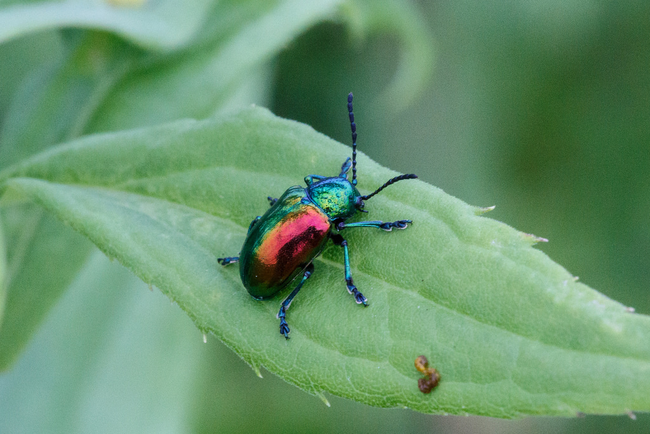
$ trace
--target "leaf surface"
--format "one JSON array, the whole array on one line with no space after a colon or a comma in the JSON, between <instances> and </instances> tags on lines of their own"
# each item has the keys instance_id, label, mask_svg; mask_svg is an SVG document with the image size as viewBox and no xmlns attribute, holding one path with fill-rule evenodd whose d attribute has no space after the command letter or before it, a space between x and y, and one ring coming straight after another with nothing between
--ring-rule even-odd
<instances>
[{"instance_id":1,"label":"leaf surface","mask_svg":"<svg viewBox=\"0 0 650 434\"><path fill-rule=\"evenodd\" d=\"M92 31L68 32L58 56L34 69L18 86L0 131L1 167L9 166L58 142L69 140L85 131L118 129L190 116L205 117L221 109L249 87L267 88L268 74L260 73L261 66L298 34L316 22L332 15L340 1L307 2L291 0L271 2L249 0L245 2L221 2L211 13L210 27L201 33L199 45L182 54L174 53L147 56L112 34ZM10 255L14 258L8 293L6 323L0 327L0 369L8 368L81 265L88 251L88 244L79 245L79 236L46 218L43 222L40 211L10 210L13 216L10 236L22 241L9 244ZM59 253L55 243L74 252L68 256ZM0 9L0 23L5 13ZM47 263L47 269L38 266Z\"/></svg>"},{"instance_id":2,"label":"leaf surface","mask_svg":"<svg viewBox=\"0 0 650 434\"><path fill-rule=\"evenodd\" d=\"M0 218L5 234L7 250L6 301L4 312L0 326L0 371L8 369L16 360L42 321L81 268L93 246L86 239L68 228L37 206L28 204L0 210Z\"/></svg>"},{"instance_id":3,"label":"leaf surface","mask_svg":"<svg viewBox=\"0 0 650 434\"><path fill-rule=\"evenodd\" d=\"M292 305L287 318L293 332L288 342L278 334L277 308L289 288L271 301L259 302L250 297L240 283L237 268L217 266L216 257L238 254L250 221L268 207L266 196L277 196L308 174L335 175L350 149L300 124L277 118L264 109L254 108L217 120L177 122L153 128L91 136L48 151L0 174L8 204L15 197L28 197L45 207L149 283L154 284L185 310L199 328L215 334L254 367L262 366L308 392L319 394L325 391L383 408L404 406L424 412L516 417L528 414L622 413L628 410L650 410L650 318L630 313L622 305L575 281L572 275L531 246L537 238L477 214L481 211L419 180L398 183L367 202L365 219L391 221L408 217L415 222L408 230L388 233L369 229L346 230L355 282L372 304L367 309L356 305L344 287L341 249L331 245L316 262L316 271ZM429 396L419 393L413 360L424 353L443 376L440 385ZM368 193L396 174L359 155L359 190Z\"/></svg>"},{"instance_id":4,"label":"leaf surface","mask_svg":"<svg viewBox=\"0 0 650 434\"><path fill-rule=\"evenodd\" d=\"M25 35L47 29L67 27L76 27L98 29L114 32L137 45L146 48L160 50L169 50L181 47L189 42L203 23L206 14L215 3L211 0L195 0L180 2L169 0L158 1L122 0L99 2L84 0L74 1L50 1L19 5L11 5L0 9L0 43Z\"/></svg>"},{"instance_id":5,"label":"leaf surface","mask_svg":"<svg viewBox=\"0 0 650 434\"><path fill-rule=\"evenodd\" d=\"M211 37L215 39L209 46L160 61L155 68L144 68L129 75L117 86L98 110L88 128L91 131L107 131L152 125L188 117L200 119L207 117L222 108L245 81L260 73L260 69L299 35L315 24L334 16L342 0L282 0L262 6L250 0L246 7L233 8L226 5L217 7L220 16L216 16L214 25L221 31ZM259 97L253 101L259 102Z\"/></svg>"},{"instance_id":6,"label":"leaf surface","mask_svg":"<svg viewBox=\"0 0 650 434\"><path fill-rule=\"evenodd\" d=\"M0 149L3 155L0 167L4 167L17 162L50 146L78 136L85 130L88 120L114 84L131 66L139 53L111 34L94 32L77 33L69 38L60 57L34 68L17 86L0 131Z\"/></svg>"},{"instance_id":7,"label":"leaf surface","mask_svg":"<svg viewBox=\"0 0 650 434\"><path fill-rule=\"evenodd\" d=\"M77 433L155 432L184 431L187 425L186 414L191 406L197 367L202 362L204 349L200 334L177 308L170 309L169 302L159 294L153 294L130 272L95 250L29 345L24 354L12 370L0 376L0 431L4 433L43 433L54 432Z\"/></svg>"}]
</instances>

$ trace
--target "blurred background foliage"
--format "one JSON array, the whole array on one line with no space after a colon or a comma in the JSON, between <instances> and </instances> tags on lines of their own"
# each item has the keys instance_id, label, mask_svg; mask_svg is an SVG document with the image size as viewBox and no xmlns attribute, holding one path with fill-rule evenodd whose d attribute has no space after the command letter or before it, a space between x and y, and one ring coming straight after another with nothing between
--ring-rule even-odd
<instances>
[{"instance_id":1,"label":"blurred background foliage","mask_svg":"<svg viewBox=\"0 0 650 434\"><path fill-rule=\"evenodd\" d=\"M0 6L0 98L0 168L77 135L155 124L183 117L203 118L252 103L270 107L277 115L301 121L342 142L350 142L344 96L354 91L360 150L392 169L415 174L470 204L497 207L489 216L551 241L538 247L584 282L641 313L650 314L650 222L650 3L641 1L576 0L512 1L259 1L138 1L33 3L23 6L4 0ZM589 416L576 419L531 418L518 421L421 415L407 410L381 410L329 396L331 407L264 372L263 380L225 347L208 336L206 345L188 317L117 264L111 263L71 230L28 205L1 210L7 261L7 306L31 306L43 313L21 330L6 329L7 319L22 314L20 308L7 309L0 335L0 362L10 369L0 377L0 432L306 432L463 432L644 433L650 431L650 418ZM17 360L1 354L11 336L23 336L25 350Z\"/></svg>"}]
</instances>

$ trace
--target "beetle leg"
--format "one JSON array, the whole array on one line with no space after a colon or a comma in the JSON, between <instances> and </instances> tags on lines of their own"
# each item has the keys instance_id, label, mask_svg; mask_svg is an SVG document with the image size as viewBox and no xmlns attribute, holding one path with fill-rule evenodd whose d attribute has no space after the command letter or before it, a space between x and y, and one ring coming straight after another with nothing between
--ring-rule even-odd
<instances>
[{"instance_id":1,"label":"beetle leg","mask_svg":"<svg viewBox=\"0 0 650 434\"><path fill-rule=\"evenodd\" d=\"M217 258L217 262L222 265L225 266L230 264L239 262L239 257L226 257L222 258ZM261 216L257 216L250 224L248 229L248 233L251 233L250 232L254 226L261 218Z\"/></svg>"},{"instance_id":2,"label":"beetle leg","mask_svg":"<svg viewBox=\"0 0 650 434\"><path fill-rule=\"evenodd\" d=\"M340 222L336 225L337 230L341 230L346 228L363 227L368 227L381 229L387 231L392 231L393 228L404 229L413 222L410 220L400 220L393 222L371 221L366 221L350 223Z\"/></svg>"},{"instance_id":3,"label":"beetle leg","mask_svg":"<svg viewBox=\"0 0 650 434\"><path fill-rule=\"evenodd\" d=\"M309 186L315 182L318 182L323 180L327 178L325 176L315 175L309 175L305 177L304 180L307 186Z\"/></svg>"},{"instance_id":4,"label":"beetle leg","mask_svg":"<svg viewBox=\"0 0 650 434\"><path fill-rule=\"evenodd\" d=\"M217 262L223 266L229 265L230 264L239 262L239 257L226 257L222 258L217 258Z\"/></svg>"},{"instance_id":5,"label":"beetle leg","mask_svg":"<svg viewBox=\"0 0 650 434\"><path fill-rule=\"evenodd\" d=\"M346 282L349 293L353 295L357 304L363 304L364 306L368 306L367 298L357 289L353 282L350 266L349 254L347 241L339 234L332 234L331 237L334 243L344 248L344 255L345 277Z\"/></svg>"},{"instance_id":6,"label":"beetle leg","mask_svg":"<svg viewBox=\"0 0 650 434\"><path fill-rule=\"evenodd\" d=\"M272 206L278 201L278 198L273 198L269 196L267 198L269 202L269 206L273 207Z\"/></svg>"},{"instance_id":7,"label":"beetle leg","mask_svg":"<svg viewBox=\"0 0 650 434\"><path fill-rule=\"evenodd\" d=\"M250 224L248 229L247 234L250 233L250 232L255 224L261 219L261 216L257 216Z\"/></svg>"},{"instance_id":8,"label":"beetle leg","mask_svg":"<svg viewBox=\"0 0 650 434\"><path fill-rule=\"evenodd\" d=\"M306 268L304 272L303 276L300 282L297 286L286 299L282 302L281 307L277 315L280 320L280 333L283 334L286 339L290 339L289 338L290 329L286 321L286 313L293 299L297 294L307 279L310 277L314 270L314 266L311 262Z\"/></svg>"},{"instance_id":9,"label":"beetle leg","mask_svg":"<svg viewBox=\"0 0 650 434\"><path fill-rule=\"evenodd\" d=\"M341 173L340 171L339 177L343 178L347 178L347 174L349 171L352 164L351 160L352 159L348 157L341 167Z\"/></svg>"}]
</instances>

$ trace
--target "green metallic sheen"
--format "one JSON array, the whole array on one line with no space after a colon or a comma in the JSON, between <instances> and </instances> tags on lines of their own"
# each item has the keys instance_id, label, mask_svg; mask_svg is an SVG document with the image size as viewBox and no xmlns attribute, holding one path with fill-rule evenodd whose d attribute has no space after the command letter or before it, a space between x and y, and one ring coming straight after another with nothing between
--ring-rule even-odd
<instances>
[{"instance_id":1,"label":"green metallic sheen","mask_svg":"<svg viewBox=\"0 0 650 434\"><path fill-rule=\"evenodd\" d=\"M239 261L241 279L248 292L257 299L265 299L271 297L296 278L322 251L332 228L330 220L325 212L309 199L307 189L297 186L288 189L270 209L252 225L242 248Z\"/></svg>"},{"instance_id":2,"label":"green metallic sheen","mask_svg":"<svg viewBox=\"0 0 650 434\"><path fill-rule=\"evenodd\" d=\"M326 213L332 220L337 219L347 219L353 216L357 210L361 195L357 189L346 178L336 177L331 177L311 185L307 188L310 199Z\"/></svg>"}]
</instances>

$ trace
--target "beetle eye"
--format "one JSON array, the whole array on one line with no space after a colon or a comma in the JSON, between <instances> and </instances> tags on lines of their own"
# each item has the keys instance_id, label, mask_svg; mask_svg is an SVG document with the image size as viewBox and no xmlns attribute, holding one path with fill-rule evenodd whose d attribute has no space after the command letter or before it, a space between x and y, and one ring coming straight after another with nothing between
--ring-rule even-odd
<instances>
[{"instance_id":1,"label":"beetle eye","mask_svg":"<svg viewBox=\"0 0 650 434\"><path fill-rule=\"evenodd\" d=\"M358 197L355 204L356 208L360 210L364 208L365 204L361 197Z\"/></svg>"}]
</instances>

